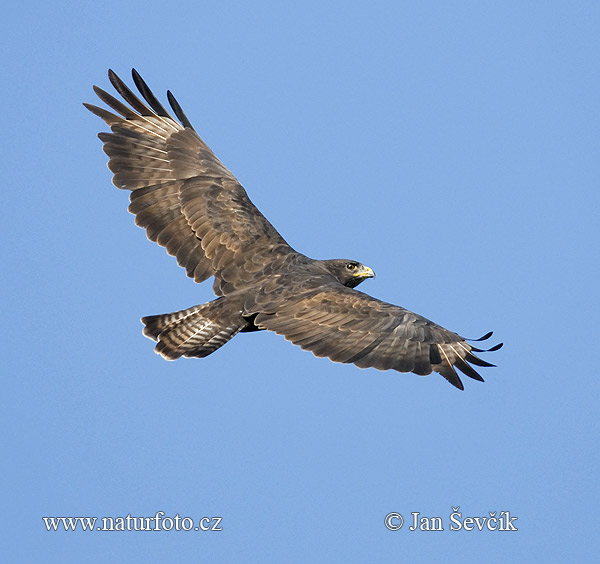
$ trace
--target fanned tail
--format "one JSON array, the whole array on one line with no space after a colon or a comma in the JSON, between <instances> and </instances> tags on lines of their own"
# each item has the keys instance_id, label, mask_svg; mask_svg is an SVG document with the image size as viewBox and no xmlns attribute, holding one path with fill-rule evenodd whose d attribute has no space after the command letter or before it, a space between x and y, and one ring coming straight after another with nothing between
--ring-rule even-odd
<instances>
[{"instance_id":1,"label":"fanned tail","mask_svg":"<svg viewBox=\"0 0 600 564\"><path fill-rule=\"evenodd\" d=\"M207 356L222 346L248 324L237 311L233 311L227 307L226 298L220 298L211 302L172 313L143 317L142 321L145 326L143 332L145 336L158 342L154 351L168 360L174 360L182 356L201 358Z\"/></svg>"}]
</instances>

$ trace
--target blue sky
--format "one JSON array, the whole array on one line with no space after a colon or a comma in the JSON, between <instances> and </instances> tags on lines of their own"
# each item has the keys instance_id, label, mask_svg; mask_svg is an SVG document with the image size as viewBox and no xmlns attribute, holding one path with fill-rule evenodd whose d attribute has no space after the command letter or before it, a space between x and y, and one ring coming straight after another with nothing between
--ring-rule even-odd
<instances>
[{"instance_id":1,"label":"blue sky","mask_svg":"<svg viewBox=\"0 0 600 564\"><path fill-rule=\"evenodd\" d=\"M2 285L4 330L3 532L10 562L434 562L586 562L597 552L598 400L599 156L598 72L600 7L597 2L299 2L66 3L13 3L3 9L0 45L4 54L1 93L4 116ZM80 105L94 101L92 83L108 89L107 67L127 80L134 65L161 99L170 88L201 135L244 185L253 201L295 248L314 258L351 257L371 266L378 275L360 288L377 297L406 307L468 337L493 329L506 346L488 358L499 367L482 371L485 384L469 380L460 393L435 374L428 377L361 369L318 359L268 332L240 335L211 357L167 363L152 352L152 343L141 335L140 316L182 309L212 299L211 284L195 285L162 249L148 242L127 211L127 194L113 187L97 135L104 125ZM154 516L160 510L168 517L223 517L221 532L46 532L42 516ZM450 531L451 507L460 506L463 517L506 511L517 517L517 532ZM443 517L444 532L387 531L383 520L389 512Z\"/></svg>"}]
</instances>

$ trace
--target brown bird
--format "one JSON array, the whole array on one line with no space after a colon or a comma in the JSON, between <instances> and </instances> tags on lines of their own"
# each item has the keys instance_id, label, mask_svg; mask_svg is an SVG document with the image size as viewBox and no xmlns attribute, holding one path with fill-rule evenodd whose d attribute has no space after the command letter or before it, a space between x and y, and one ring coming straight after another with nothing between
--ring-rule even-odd
<instances>
[{"instance_id":1,"label":"brown bird","mask_svg":"<svg viewBox=\"0 0 600 564\"><path fill-rule=\"evenodd\" d=\"M136 224L146 230L148 238L164 247L197 283L213 277L216 300L173 313L143 317L144 335L158 342L154 350L170 361L182 357L206 357L240 332L271 330L318 356L364 368L391 369L425 375L437 371L460 390L464 388L455 368L473 379L484 381L470 364L485 367L494 366L473 354L500 349L502 343L484 351L475 347L458 335L406 309L378 300L355 289L362 281L375 276L371 269L357 261L344 259L314 260L294 250L251 202L243 187L198 135L170 91L166 95L178 122L168 113L134 69L132 73L134 82L146 103L140 100L113 71L109 70L109 80L126 104L94 85L95 92L115 113L90 104L83 104L108 124L112 132L99 134L116 187L131 191L129 211L136 216ZM491 332L478 340L490 338Z\"/></svg>"}]
</instances>

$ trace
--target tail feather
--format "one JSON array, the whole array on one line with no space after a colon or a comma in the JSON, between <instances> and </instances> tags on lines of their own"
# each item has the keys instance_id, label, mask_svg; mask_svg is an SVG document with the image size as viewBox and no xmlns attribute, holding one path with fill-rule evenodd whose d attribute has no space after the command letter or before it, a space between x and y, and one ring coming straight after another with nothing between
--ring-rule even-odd
<instances>
[{"instance_id":1,"label":"tail feather","mask_svg":"<svg viewBox=\"0 0 600 564\"><path fill-rule=\"evenodd\" d=\"M144 325L143 335L158 342L154 351L168 360L174 360L182 356L189 357L205 357L221 347L244 327L246 323L238 312L227 311L225 301L222 297L206 304L196 306L176 312L165 314L149 316L142 318Z\"/></svg>"}]
</instances>

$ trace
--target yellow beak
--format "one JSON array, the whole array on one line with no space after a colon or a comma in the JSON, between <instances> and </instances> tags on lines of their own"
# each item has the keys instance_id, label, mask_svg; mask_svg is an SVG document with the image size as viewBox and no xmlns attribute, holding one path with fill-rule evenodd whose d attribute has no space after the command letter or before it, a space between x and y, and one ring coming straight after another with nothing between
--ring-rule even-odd
<instances>
[{"instance_id":1,"label":"yellow beak","mask_svg":"<svg viewBox=\"0 0 600 564\"><path fill-rule=\"evenodd\" d=\"M375 273L370 267L364 266L356 272L354 273L354 277L367 278L375 278Z\"/></svg>"}]
</instances>

